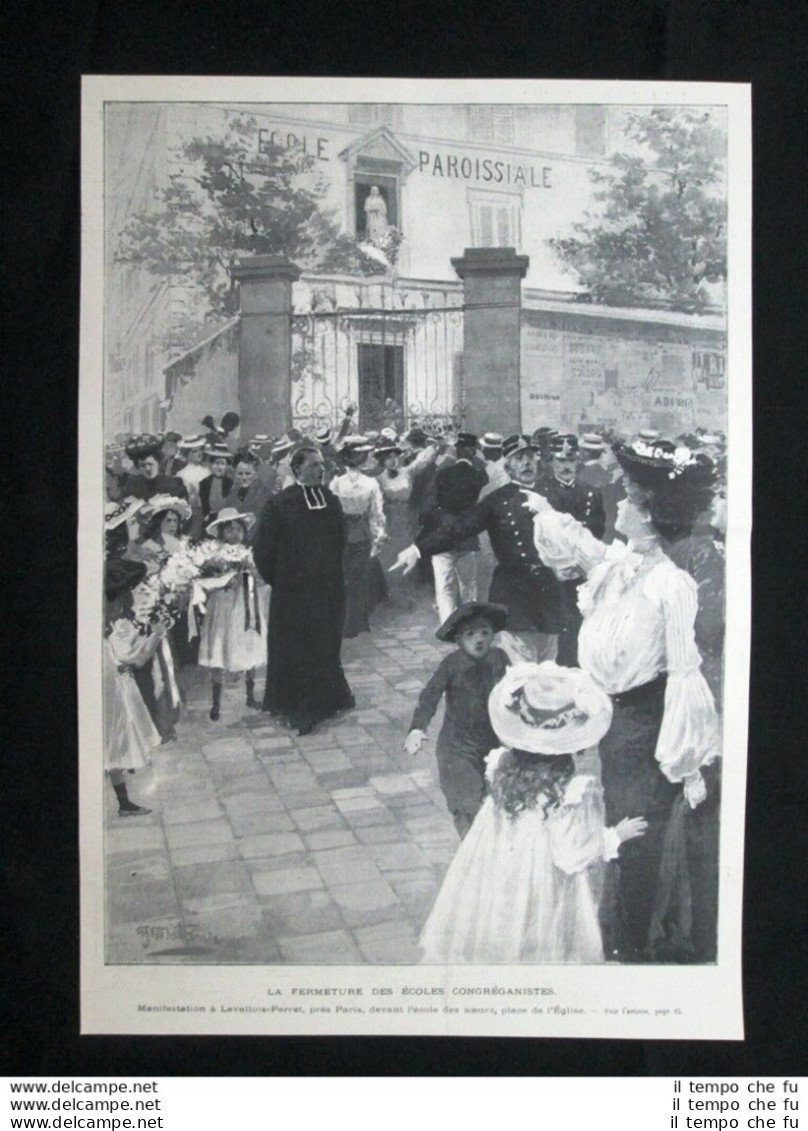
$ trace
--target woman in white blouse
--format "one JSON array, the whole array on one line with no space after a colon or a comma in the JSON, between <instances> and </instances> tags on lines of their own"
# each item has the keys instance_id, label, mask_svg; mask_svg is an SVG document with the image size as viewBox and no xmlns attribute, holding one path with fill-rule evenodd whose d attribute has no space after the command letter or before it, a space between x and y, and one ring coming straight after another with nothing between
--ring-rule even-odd
<instances>
[{"instance_id":1,"label":"woman in white blouse","mask_svg":"<svg viewBox=\"0 0 808 1131\"><path fill-rule=\"evenodd\" d=\"M382 469L376 481L382 491L387 529L389 537L380 556L383 571L390 587L390 596L394 603L405 608L412 608L415 603L414 577L401 574L390 574L389 569L397 559L399 552L412 543L416 533L410 500L415 480L419 474L435 462L438 454L438 447L431 443L425 448L407 465L401 465L402 450L393 442L386 441L376 446L375 456Z\"/></svg>"},{"instance_id":2,"label":"woman in white blouse","mask_svg":"<svg viewBox=\"0 0 808 1131\"><path fill-rule=\"evenodd\" d=\"M370 631L369 616L372 610L374 589L371 574L372 560L387 537L386 532L382 493L377 481L360 470L373 446L364 436L346 437L341 450L341 456L344 472L335 476L330 485L332 491L339 499L346 518L347 537L343 563L346 595L346 607L343 638L351 638Z\"/></svg>"},{"instance_id":3,"label":"woman in white blouse","mask_svg":"<svg viewBox=\"0 0 808 1131\"><path fill-rule=\"evenodd\" d=\"M587 579L578 594L583 620L579 638L579 664L613 700L613 723L599 746L608 825L641 812L649 824L646 836L630 844L613 871L600 909L606 954L627 962L686 955L687 915L673 914L672 886L681 884L681 859L674 861L669 819L681 795L693 810L707 797L701 770L717 759L720 751L719 729L713 697L704 678L694 633L698 589L692 578L674 565L661 548L660 538L685 534L708 502L712 488L712 463L660 440L652 448L638 442L615 450L625 472L627 497L619 504L615 529L628 541L608 546L595 540L581 525L533 500L536 546L543 561L562 576L585 575Z\"/></svg>"}]
</instances>

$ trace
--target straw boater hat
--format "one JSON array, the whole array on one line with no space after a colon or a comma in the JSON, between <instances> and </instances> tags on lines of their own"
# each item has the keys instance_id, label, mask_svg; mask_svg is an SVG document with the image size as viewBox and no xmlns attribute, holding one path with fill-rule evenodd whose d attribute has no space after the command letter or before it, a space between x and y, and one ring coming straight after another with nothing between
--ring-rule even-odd
<instances>
[{"instance_id":1,"label":"straw boater hat","mask_svg":"<svg viewBox=\"0 0 808 1131\"><path fill-rule=\"evenodd\" d=\"M211 461L222 458L228 461L232 460L232 453L225 443L208 443L204 450L204 454L205 458Z\"/></svg>"},{"instance_id":2,"label":"straw boater hat","mask_svg":"<svg viewBox=\"0 0 808 1131\"><path fill-rule=\"evenodd\" d=\"M611 725L612 707L610 699L594 682L588 674L577 668L562 667L551 661L540 663L522 663L512 666L492 691L487 705L493 729L504 746L537 754L560 755L575 753L594 746L606 733Z\"/></svg>"},{"instance_id":3,"label":"straw boater hat","mask_svg":"<svg viewBox=\"0 0 808 1131\"><path fill-rule=\"evenodd\" d=\"M392 444L396 444L398 441L398 434L394 428L388 426L383 428L382 428L379 434L380 440Z\"/></svg>"},{"instance_id":4,"label":"straw boater hat","mask_svg":"<svg viewBox=\"0 0 808 1131\"><path fill-rule=\"evenodd\" d=\"M255 524L255 515L249 512L244 513L240 512L234 507L226 507L219 511L216 519L209 524L206 528L206 532L213 537L218 537L218 527L223 524L236 521L242 521L246 523L248 530Z\"/></svg>"},{"instance_id":5,"label":"straw boater hat","mask_svg":"<svg viewBox=\"0 0 808 1131\"><path fill-rule=\"evenodd\" d=\"M333 436L333 432L330 426L325 426L314 432L314 439L317 444L324 446L331 443Z\"/></svg>"},{"instance_id":6,"label":"straw boater hat","mask_svg":"<svg viewBox=\"0 0 808 1131\"><path fill-rule=\"evenodd\" d=\"M182 438L179 445L182 450L195 450L203 448L206 443L206 436L199 434L184 437Z\"/></svg>"},{"instance_id":7,"label":"straw boater hat","mask_svg":"<svg viewBox=\"0 0 808 1131\"><path fill-rule=\"evenodd\" d=\"M144 506L144 501L136 498L127 498L119 502L106 502L105 507L105 531L111 531L128 521L141 511Z\"/></svg>"},{"instance_id":8,"label":"straw boater hat","mask_svg":"<svg viewBox=\"0 0 808 1131\"><path fill-rule=\"evenodd\" d=\"M582 454L587 455L600 455L604 449L604 440L599 434L590 432L582 435L580 440L579 447Z\"/></svg>"},{"instance_id":9,"label":"straw boater hat","mask_svg":"<svg viewBox=\"0 0 808 1131\"><path fill-rule=\"evenodd\" d=\"M458 634L468 621L479 616L487 618L490 622L495 633L502 631L507 623L508 609L502 605L484 602L468 602L463 604L451 614L436 632L436 636L440 641L455 642Z\"/></svg>"},{"instance_id":10,"label":"straw boater hat","mask_svg":"<svg viewBox=\"0 0 808 1131\"><path fill-rule=\"evenodd\" d=\"M148 523L162 513L175 512L182 523L189 521L192 515L192 510L187 501L179 497L166 494L157 494L145 503L140 516Z\"/></svg>"},{"instance_id":11,"label":"straw boater hat","mask_svg":"<svg viewBox=\"0 0 808 1131\"><path fill-rule=\"evenodd\" d=\"M487 432L481 437L480 445L483 452L501 451L504 441L502 434L493 432Z\"/></svg>"},{"instance_id":12,"label":"straw boater hat","mask_svg":"<svg viewBox=\"0 0 808 1131\"><path fill-rule=\"evenodd\" d=\"M272 457L282 457L287 456L291 453L295 446L295 441L284 435L277 440L272 446L271 453Z\"/></svg>"}]
</instances>

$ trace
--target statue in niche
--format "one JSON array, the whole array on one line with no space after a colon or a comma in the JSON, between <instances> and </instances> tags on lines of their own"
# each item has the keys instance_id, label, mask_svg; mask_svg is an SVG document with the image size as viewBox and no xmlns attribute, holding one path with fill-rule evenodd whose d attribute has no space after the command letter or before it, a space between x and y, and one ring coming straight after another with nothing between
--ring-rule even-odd
<instances>
[{"instance_id":1,"label":"statue in niche","mask_svg":"<svg viewBox=\"0 0 808 1131\"><path fill-rule=\"evenodd\" d=\"M387 208L385 200L377 185L372 185L365 201L364 208L366 219L366 240L377 247L383 247L386 241L389 226L387 219Z\"/></svg>"}]
</instances>

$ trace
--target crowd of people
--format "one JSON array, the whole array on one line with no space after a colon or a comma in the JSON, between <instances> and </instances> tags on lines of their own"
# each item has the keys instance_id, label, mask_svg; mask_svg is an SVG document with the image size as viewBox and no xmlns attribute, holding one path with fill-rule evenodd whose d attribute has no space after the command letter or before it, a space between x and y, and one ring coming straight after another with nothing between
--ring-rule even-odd
<instances>
[{"instance_id":1,"label":"crowd of people","mask_svg":"<svg viewBox=\"0 0 808 1131\"><path fill-rule=\"evenodd\" d=\"M147 813L127 794L127 775L145 764L155 744L173 742L182 704L180 669L194 664L210 672L210 720L220 720L227 673L244 674L246 711L266 711L302 734L356 703L341 663L342 640L369 632L380 605L390 617L421 604L450 650L424 688L402 743L415 755L442 698L446 709L436 749L440 784L461 841L421 940L427 961L712 961L716 957L720 724L724 625L725 437L703 429L668 441L649 429L630 438L601 430L578 435L541 427L530 436L409 428L357 435L351 408L338 428L240 441L238 414L204 418L200 434L119 436L107 449L105 702L107 769L121 818ZM480 578L493 566L487 594L478 593ZM255 684L265 666L263 695Z\"/></svg>"}]
</instances>

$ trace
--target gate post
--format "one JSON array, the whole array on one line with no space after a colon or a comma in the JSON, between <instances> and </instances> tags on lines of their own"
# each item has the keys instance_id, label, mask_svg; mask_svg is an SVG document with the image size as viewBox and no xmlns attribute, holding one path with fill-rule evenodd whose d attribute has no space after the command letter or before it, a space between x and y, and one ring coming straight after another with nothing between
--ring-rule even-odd
<instances>
[{"instance_id":1,"label":"gate post","mask_svg":"<svg viewBox=\"0 0 808 1131\"><path fill-rule=\"evenodd\" d=\"M507 435L521 431L520 382L520 349L521 281L528 270L529 257L516 254L515 248L466 248L463 257L451 259L451 263L464 285L463 365L464 403L468 407L463 426L474 432L489 430Z\"/></svg>"},{"instance_id":2,"label":"gate post","mask_svg":"<svg viewBox=\"0 0 808 1131\"><path fill-rule=\"evenodd\" d=\"M241 433L246 440L261 432L278 435L291 425L291 385L292 283L300 277L301 270L284 256L260 255L244 260L231 268L232 278L240 284L240 323L238 369L239 410L241 417Z\"/></svg>"}]
</instances>

